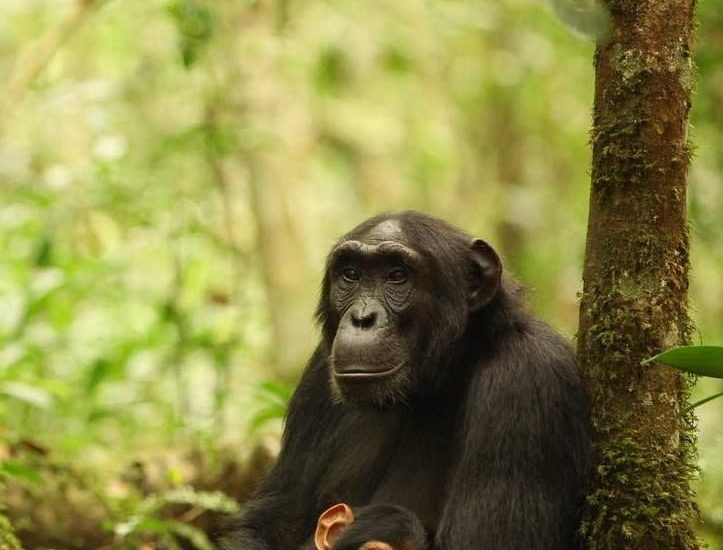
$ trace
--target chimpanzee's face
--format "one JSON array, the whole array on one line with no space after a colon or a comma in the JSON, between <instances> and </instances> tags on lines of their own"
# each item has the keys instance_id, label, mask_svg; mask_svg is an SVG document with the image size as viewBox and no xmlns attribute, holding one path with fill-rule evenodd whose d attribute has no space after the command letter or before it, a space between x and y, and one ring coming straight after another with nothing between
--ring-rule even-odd
<instances>
[{"instance_id":1,"label":"chimpanzee's face","mask_svg":"<svg viewBox=\"0 0 723 550\"><path fill-rule=\"evenodd\" d=\"M329 276L329 304L339 321L331 350L331 362L333 385L345 401L392 402L404 396L405 387L409 386L414 358L411 350L416 349L413 318L415 295L425 290L419 287L419 277L423 270L420 254L402 242L402 235L395 221L385 221L360 240L348 240L340 244L332 253Z\"/></svg>"},{"instance_id":2,"label":"chimpanzee's face","mask_svg":"<svg viewBox=\"0 0 723 550\"><path fill-rule=\"evenodd\" d=\"M406 233L398 218L381 219L376 225L363 224L354 230L331 251L318 314L323 324L325 341L329 349L332 387L336 396L344 401L388 406L412 396L415 388L433 386L424 377L444 375L441 363L465 332L470 314L478 311L494 297L500 285L501 264L497 255L488 244L437 222L427 226L418 221L413 236Z\"/></svg>"}]
</instances>

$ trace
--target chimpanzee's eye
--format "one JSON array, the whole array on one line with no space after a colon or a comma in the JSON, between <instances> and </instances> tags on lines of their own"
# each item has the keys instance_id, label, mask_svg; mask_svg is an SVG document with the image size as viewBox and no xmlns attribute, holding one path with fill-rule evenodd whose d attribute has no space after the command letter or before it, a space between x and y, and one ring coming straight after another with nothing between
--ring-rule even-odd
<instances>
[{"instance_id":1,"label":"chimpanzee's eye","mask_svg":"<svg viewBox=\"0 0 723 550\"><path fill-rule=\"evenodd\" d=\"M388 282L396 284L401 284L407 281L407 274L404 270L398 269L393 271L388 275L387 280Z\"/></svg>"},{"instance_id":2,"label":"chimpanzee's eye","mask_svg":"<svg viewBox=\"0 0 723 550\"><path fill-rule=\"evenodd\" d=\"M357 270L353 268L345 268L342 272L342 276L345 281L350 282L355 282L359 281L359 274Z\"/></svg>"}]
</instances>

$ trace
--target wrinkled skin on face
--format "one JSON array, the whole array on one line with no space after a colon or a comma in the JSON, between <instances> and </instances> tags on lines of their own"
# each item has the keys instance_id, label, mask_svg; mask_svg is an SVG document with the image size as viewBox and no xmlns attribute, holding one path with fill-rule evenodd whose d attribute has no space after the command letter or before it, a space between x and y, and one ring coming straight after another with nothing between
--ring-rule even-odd
<instances>
[{"instance_id":1,"label":"wrinkled skin on face","mask_svg":"<svg viewBox=\"0 0 723 550\"><path fill-rule=\"evenodd\" d=\"M434 290L440 286L450 287L449 281L438 280L446 273L443 266L435 266L425 254L423 248L407 236L398 220L386 220L371 228L342 240L331 253L325 283L331 319L325 319L327 338L330 342L330 362L332 387L337 398L348 402L390 405L412 396L420 378L427 353L438 335L424 332L425 320L434 319L440 301ZM465 252L469 266L451 285L461 290L458 296L448 297L457 301L458 318L448 323L450 334L445 336L446 344L451 346L462 333L469 313L478 309L492 299L500 283L501 264L495 252L483 241L476 239L470 241Z\"/></svg>"},{"instance_id":2,"label":"wrinkled skin on face","mask_svg":"<svg viewBox=\"0 0 723 550\"><path fill-rule=\"evenodd\" d=\"M338 312L340 319L331 350L331 364L335 386L344 399L354 401L370 399L395 401L395 389L401 390L409 384L410 363L413 359L408 351L416 347L411 331L405 329L404 314L412 305L415 287L415 268L420 267L418 254L405 245L390 239L395 232L393 227L388 227L364 241L350 240L339 245L334 251L331 269L332 279L330 299L332 305Z\"/></svg>"}]
</instances>

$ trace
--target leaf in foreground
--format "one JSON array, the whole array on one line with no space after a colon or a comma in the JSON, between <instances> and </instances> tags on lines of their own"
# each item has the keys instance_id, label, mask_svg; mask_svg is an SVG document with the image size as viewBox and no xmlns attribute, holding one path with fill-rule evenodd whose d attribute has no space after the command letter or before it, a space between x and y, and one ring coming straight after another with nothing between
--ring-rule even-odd
<instances>
[{"instance_id":1,"label":"leaf in foreground","mask_svg":"<svg viewBox=\"0 0 723 550\"><path fill-rule=\"evenodd\" d=\"M643 361L644 364L657 362L672 366L684 371L702 376L718 378L723 378L723 347L719 346L683 346L667 350L649 359Z\"/></svg>"}]
</instances>

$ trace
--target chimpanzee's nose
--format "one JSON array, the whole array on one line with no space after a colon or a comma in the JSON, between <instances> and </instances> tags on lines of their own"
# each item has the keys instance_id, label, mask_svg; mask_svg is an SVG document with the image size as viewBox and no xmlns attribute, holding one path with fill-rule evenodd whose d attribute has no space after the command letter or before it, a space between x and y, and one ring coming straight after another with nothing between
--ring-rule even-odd
<instances>
[{"instance_id":1,"label":"chimpanzee's nose","mask_svg":"<svg viewBox=\"0 0 723 550\"><path fill-rule=\"evenodd\" d=\"M351 312L351 322L353 327L364 330L372 328L376 324L377 318L377 312L373 309L364 306L354 308Z\"/></svg>"}]
</instances>

